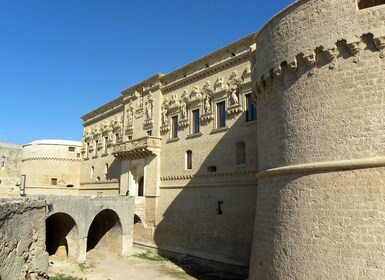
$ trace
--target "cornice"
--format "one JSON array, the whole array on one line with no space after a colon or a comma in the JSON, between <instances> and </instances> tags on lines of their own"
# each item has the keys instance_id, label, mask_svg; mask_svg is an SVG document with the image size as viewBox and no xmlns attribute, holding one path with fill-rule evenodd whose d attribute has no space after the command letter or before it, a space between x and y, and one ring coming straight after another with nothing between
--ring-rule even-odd
<instances>
[{"instance_id":1,"label":"cornice","mask_svg":"<svg viewBox=\"0 0 385 280\"><path fill-rule=\"evenodd\" d=\"M249 49L237 55L212 66L198 71L184 78L178 80L162 87L162 92L167 93L177 89L188 84L192 83L205 77L219 72L234 65L242 63L250 59L250 54Z\"/></svg>"},{"instance_id":2,"label":"cornice","mask_svg":"<svg viewBox=\"0 0 385 280\"><path fill-rule=\"evenodd\" d=\"M83 161L79 158L74 159L68 158L49 157L48 157L31 157L23 159L22 158L22 162L35 160L52 161L67 161L79 162Z\"/></svg>"},{"instance_id":3,"label":"cornice","mask_svg":"<svg viewBox=\"0 0 385 280\"><path fill-rule=\"evenodd\" d=\"M83 121L83 126L86 126L94 123L102 119L106 118L106 116L110 116L119 112L119 111L123 111L124 105L123 107L122 101L123 103L123 98L122 96L118 98L86 114L81 117Z\"/></svg>"},{"instance_id":4,"label":"cornice","mask_svg":"<svg viewBox=\"0 0 385 280\"><path fill-rule=\"evenodd\" d=\"M156 73L156 74L132 86L128 88L121 91L121 94L124 95L124 100L125 100L129 97L134 95L137 92L145 93L149 91L153 92L158 90L161 88L160 79L165 75L162 73Z\"/></svg>"},{"instance_id":5,"label":"cornice","mask_svg":"<svg viewBox=\"0 0 385 280\"><path fill-rule=\"evenodd\" d=\"M385 156L377 156L379 157L365 158L361 159L343 160L337 161L319 162L286 166L269 169L261 171L255 176L259 179L267 177L282 176L290 174L311 173L316 173L346 170L351 170L372 168L385 167Z\"/></svg>"},{"instance_id":6,"label":"cornice","mask_svg":"<svg viewBox=\"0 0 385 280\"><path fill-rule=\"evenodd\" d=\"M251 170L245 170L247 171L242 171L222 172L215 172L203 174L188 174L176 175L164 176L160 178L162 182L163 181L182 180L189 180L198 178L217 177L235 176L256 174L255 173L255 171Z\"/></svg>"}]
</instances>

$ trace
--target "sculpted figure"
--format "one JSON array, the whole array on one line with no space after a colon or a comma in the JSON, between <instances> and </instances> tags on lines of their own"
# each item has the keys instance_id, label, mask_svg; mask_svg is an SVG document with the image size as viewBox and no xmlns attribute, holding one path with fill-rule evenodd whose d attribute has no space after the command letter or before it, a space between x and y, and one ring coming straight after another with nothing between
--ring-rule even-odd
<instances>
[{"instance_id":1,"label":"sculpted figure","mask_svg":"<svg viewBox=\"0 0 385 280\"><path fill-rule=\"evenodd\" d=\"M233 105L238 104L239 100L238 101L237 91L238 89L236 85L233 85L230 89L230 104Z\"/></svg>"},{"instance_id":2,"label":"sculpted figure","mask_svg":"<svg viewBox=\"0 0 385 280\"><path fill-rule=\"evenodd\" d=\"M147 119L151 119L152 117L152 103L150 102L149 101L146 105L146 117Z\"/></svg>"},{"instance_id":3,"label":"sculpted figure","mask_svg":"<svg viewBox=\"0 0 385 280\"><path fill-rule=\"evenodd\" d=\"M206 96L205 103L204 102L204 107L205 113L211 112L211 110L210 97L208 96Z\"/></svg>"},{"instance_id":4,"label":"sculpted figure","mask_svg":"<svg viewBox=\"0 0 385 280\"><path fill-rule=\"evenodd\" d=\"M201 99L202 96L200 92L199 93L199 88L196 84L193 88L193 89L190 96L192 97L190 98Z\"/></svg>"},{"instance_id":5,"label":"sculpted figure","mask_svg":"<svg viewBox=\"0 0 385 280\"><path fill-rule=\"evenodd\" d=\"M175 102L177 101L177 97L176 93L173 93L171 99L174 103Z\"/></svg>"},{"instance_id":6,"label":"sculpted figure","mask_svg":"<svg viewBox=\"0 0 385 280\"><path fill-rule=\"evenodd\" d=\"M139 109L143 108L143 94L141 93L139 93L138 101L136 102L138 102L137 105L137 109Z\"/></svg>"},{"instance_id":7,"label":"sculpted figure","mask_svg":"<svg viewBox=\"0 0 385 280\"><path fill-rule=\"evenodd\" d=\"M187 107L185 102L182 102L181 105L181 119L186 119L187 117Z\"/></svg>"},{"instance_id":8,"label":"sculpted figure","mask_svg":"<svg viewBox=\"0 0 385 280\"><path fill-rule=\"evenodd\" d=\"M165 126L168 124L167 109L163 108L162 111L162 125Z\"/></svg>"}]
</instances>

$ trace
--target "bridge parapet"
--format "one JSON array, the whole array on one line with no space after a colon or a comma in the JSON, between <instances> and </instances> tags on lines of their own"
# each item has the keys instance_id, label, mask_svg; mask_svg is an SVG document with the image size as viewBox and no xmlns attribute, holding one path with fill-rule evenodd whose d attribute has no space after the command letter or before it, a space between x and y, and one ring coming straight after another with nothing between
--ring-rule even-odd
<instances>
[{"instance_id":1,"label":"bridge parapet","mask_svg":"<svg viewBox=\"0 0 385 280\"><path fill-rule=\"evenodd\" d=\"M118 245L121 250L118 254L127 255L131 252L133 241L134 202L134 198L127 196L59 196L49 195L45 196L41 195L38 197L46 201L46 213L48 218L57 214L64 214L69 216L74 220L76 228L76 233L73 251L77 252L72 254L80 263L86 260L86 252L90 250L89 246L91 237L95 239L92 232L94 223L107 223L116 218L116 225L119 229L119 234L122 238ZM111 241L107 241L106 244Z\"/></svg>"}]
</instances>

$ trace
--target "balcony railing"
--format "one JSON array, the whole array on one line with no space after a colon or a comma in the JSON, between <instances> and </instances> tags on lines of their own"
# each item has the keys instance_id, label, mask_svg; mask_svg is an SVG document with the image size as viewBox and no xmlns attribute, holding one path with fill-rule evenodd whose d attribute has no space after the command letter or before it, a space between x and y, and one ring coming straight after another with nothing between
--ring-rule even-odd
<instances>
[{"instance_id":1,"label":"balcony railing","mask_svg":"<svg viewBox=\"0 0 385 280\"><path fill-rule=\"evenodd\" d=\"M153 152L161 147L161 139L157 137L151 136L147 136L145 137L136 139L117 144L113 146L113 155L118 158L133 159L144 158L156 154Z\"/></svg>"}]
</instances>

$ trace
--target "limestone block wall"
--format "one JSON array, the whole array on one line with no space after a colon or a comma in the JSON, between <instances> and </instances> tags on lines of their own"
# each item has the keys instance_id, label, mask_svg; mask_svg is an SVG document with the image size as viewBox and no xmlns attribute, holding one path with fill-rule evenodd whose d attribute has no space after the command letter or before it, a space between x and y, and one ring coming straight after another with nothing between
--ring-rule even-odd
<instances>
[{"instance_id":1,"label":"limestone block wall","mask_svg":"<svg viewBox=\"0 0 385 280\"><path fill-rule=\"evenodd\" d=\"M384 208L383 204L385 187L384 177L384 120L383 113L385 77L384 44L384 27L385 5L363 10L358 10L356 1L329 1L298 1L274 18L257 34L253 62L253 80L256 100L258 105L258 142L259 164L257 204L253 250L250 268L250 279L381 279L385 277L382 233L385 229Z\"/></svg>"},{"instance_id":2,"label":"limestone block wall","mask_svg":"<svg viewBox=\"0 0 385 280\"><path fill-rule=\"evenodd\" d=\"M23 154L21 166L21 173L26 176L26 194L36 194L47 193L64 194L74 194L79 187L81 156L80 152L81 148L80 142L61 140L39 140L27 144L23 146Z\"/></svg>"},{"instance_id":3,"label":"limestone block wall","mask_svg":"<svg viewBox=\"0 0 385 280\"><path fill-rule=\"evenodd\" d=\"M257 192L255 175L258 168L256 137L256 121L246 122L246 95L251 93L249 50L252 36L242 39L234 44L163 77L162 125L160 129L162 138L160 177L161 181L156 213L157 222L154 232L155 245L163 252L170 252L189 255L197 259L224 264L234 272L245 273L248 267L251 249L256 191ZM224 102L226 109L226 125L219 128L217 107L218 102ZM245 160L241 163L237 162L237 143L243 143ZM199 132L194 131L194 110L199 110L200 116ZM178 136L173 135L173 117L178 117ZM232 98L230 88L236 88L236 102ZM191 166L188 166L187 151L191 153Z\"/></svg>"},{"instance_id":4,"label":"limestone block wall","mask_svg":"<svg viewBox=\"0 0 385 280\"><path fill-rule=\"evenodd\" d=\"M114 145L123 141L124 133L124 108L122 102L122 98L118 98L91 112L82 117L84 129L82 143L82 151L81 149L82 158L80 176L80 187L79 192L83 195L96 195L99 193L105 195L115 195L119 193L119 182L121 164L119 159L116 159L112 154Z\"/></svg>"},{"instance_id":5,"label":"limestone block wall","mask_svg":"<svg viewBox=\"0 0 385 280\"><path fill-rule=\"evenodd\" d=\"M45 251L45 219L46 215L45 208L45 201L37 199L26 199L10 200L2 199L0 202L0 228L1 232L0 237L0 279L6 280L21 279L39 279L38 275L47 271L48 265L48 255Z\"/></svg>"},{"instance_id":6,"label":"limestone block wall","mask_svg":"<svg viewBox=\"0 0 385 280\"><path fill-rule=\"evenodd\" d=\"M15 144L1 142L0 145L0 193L3 195L19 195L19 189L16 182L20 181L20 177L21 173L20 172L22 156L22 146Z\"/></svg>"}]
</instances>

